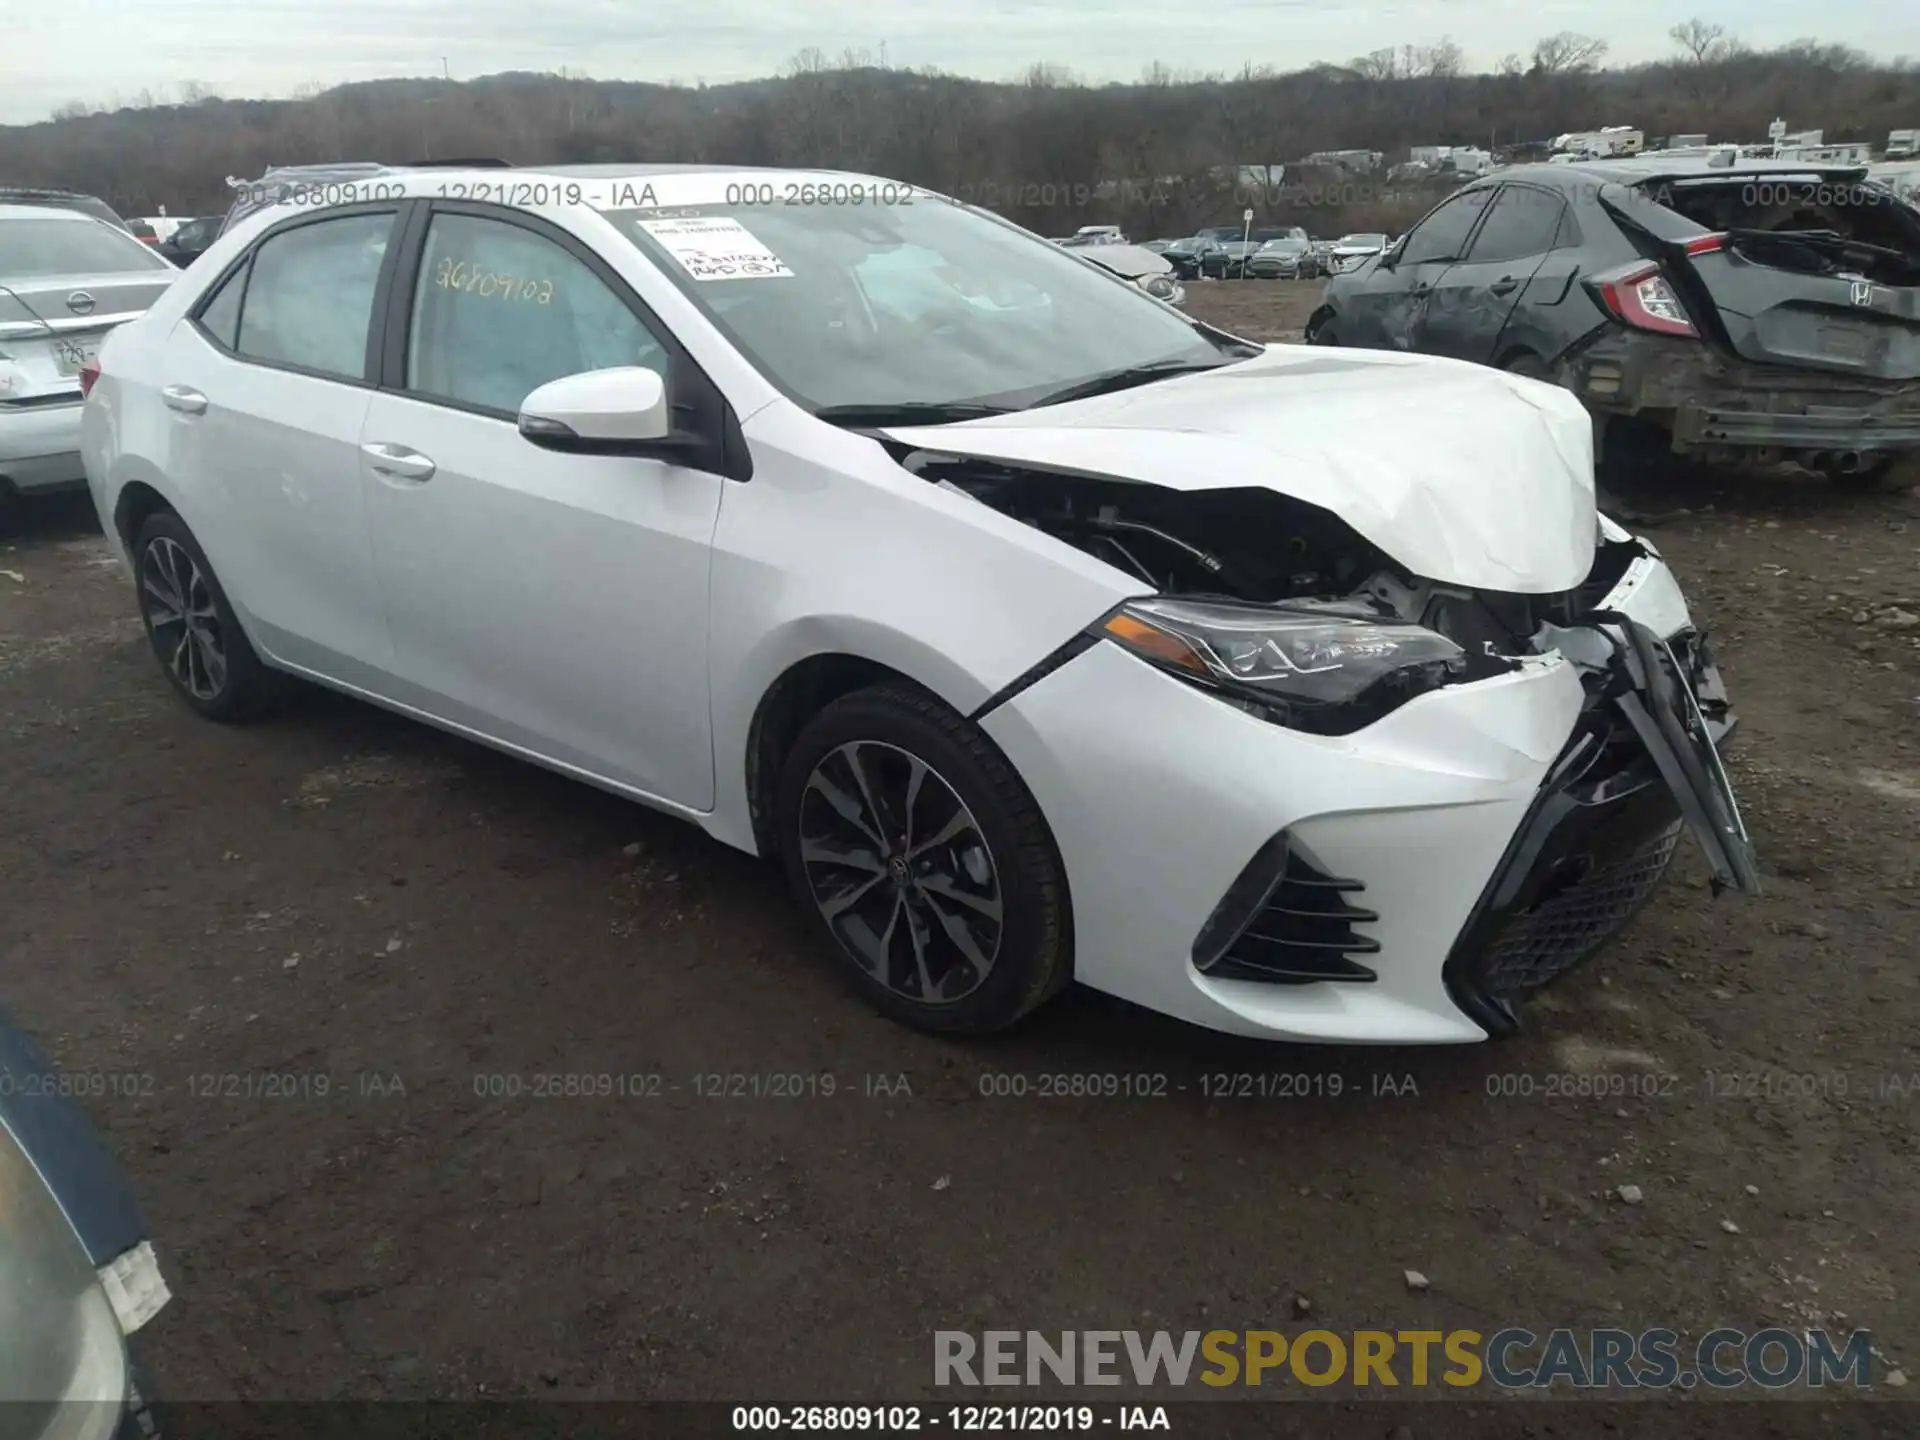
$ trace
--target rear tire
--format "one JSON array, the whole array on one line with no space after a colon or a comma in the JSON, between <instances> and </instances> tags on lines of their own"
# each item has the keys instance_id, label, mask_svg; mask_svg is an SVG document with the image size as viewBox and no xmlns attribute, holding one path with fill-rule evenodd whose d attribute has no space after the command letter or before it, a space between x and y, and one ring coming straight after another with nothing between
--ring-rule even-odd
<instances>
[{"instance_id":1,"label":"rear tire","mask_svg":"<svg viewBox=\"0 0 1920 1440\"><path fill-rule=\"evenodd\" d=\"M268 712L285 696L286 682L259 661L197 540L177 514L163 510L150 515L138 528L132 547L136 594L144 627L158 663L177 695L204 718L224 723L244 721Z\"/></svg>"},{"instance_id":2,"label":"rear tire","mask_svg":"<svg viewBox=\"0 0 1920 1440\"><path fill-rule=\"evenodd\" d=\"M926 692L892 681L855 692L828 705L804 727L782 767L775 812L777 843L790 885L850 982L883 1013L904 1024L935 1032L983 1033L1009 1027L1058 992L1071 978L1071 919L1064 869L1037 804L1007 760L979 728Z\"/></svg>"}]
</instances>

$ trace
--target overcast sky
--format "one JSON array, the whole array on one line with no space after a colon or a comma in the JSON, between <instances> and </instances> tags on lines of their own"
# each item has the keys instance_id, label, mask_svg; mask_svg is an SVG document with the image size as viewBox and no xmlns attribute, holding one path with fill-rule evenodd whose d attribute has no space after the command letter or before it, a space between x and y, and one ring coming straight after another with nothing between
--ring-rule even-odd
<instances>
[{"instance_id":1,"label":"overcast sky","mask_svg":"<svg viewBox=\"0 0 1920 1440\"><path fill-rule=\"evenodd\" d=\"M1810 36L1888 56L1920 53L1920 5L1884 0L1700 0L1698 6L1651 0L1542 0L1522 7L1507 0L1151 0L970 0L704 0L688 5L611 0L417 0L413 3L337 0L0 0L0 123L32 122L71 99L105 104L147 89L169 98L195 80L232 99L282 97L304 84L440 73L443 59L456 79L504 71L573 68L595 78L720 82L776 73L799 50L814 45L832 55L855 46L900 67L934 66L958 74L1007 79L1037 60L1059 63L1087 80L1134 79L1155 59L1179 69L1235 71L1249 61L1285 69L1345 59L1385 46L1454 39L1473 69L1490 69L1509 51L1526 52L1540 34L1570 29L1607 38L1613 62L1653 59L1672 52L1666 30L1684 14L1698 14L1759 48ZM1820 126L1830 117L1794 115L1789 122Z\"/></svg>"}]
</instances>

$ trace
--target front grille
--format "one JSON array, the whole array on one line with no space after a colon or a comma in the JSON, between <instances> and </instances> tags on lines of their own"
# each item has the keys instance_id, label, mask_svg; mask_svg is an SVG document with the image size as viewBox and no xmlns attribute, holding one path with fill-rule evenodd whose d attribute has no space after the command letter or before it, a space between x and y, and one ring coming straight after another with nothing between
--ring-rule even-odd
<instances>
[{"instance_id":1,"label":"front grille","mask_svg":"<svg viewBox=\"0 0 1920 1440\"><path fill-rule=\"evenodd\" d=\"M1628 923L1665 873L1684 828L1680 807L1645 747L1607 702L1595 702L1582 718L1548 775L1445 963L1442 974L1449 993L1462 1010L1494 1035L1518 1029L1516 1000L1588 959Z\"/></svg>"},{"instance_id":2,"label":"front grille","mask_svg":"<svg viewBox=\"0 0 1920 1440\"><path fill-rule=\"evenodd\" d=\"M1538 988L1585 961L1628 922L1649 897L1668 868L1684 826L1676 821L1612 866L1565 885L1524 912L1516 913L1488 941L1478 970L1483 990L1494 1000L1512 1001L1528 990Z\"/></svg>"},{"instance_id":3,"label":"front grille","mask_svg":"<svg viewBox=\"0 0 1920 1440\"><path fill-rule=\"evenodd\" d=\"M1206 972L1209 976L1284 984L1302 984L1336 981L1365 983L1377 980L1377 972L1350 957L1378 952L1380 943L1355 928L1378 920L1378 914L1349 902L1365 890L1362 881L1331 876L1312 863L1295 847L1290 847L1282 880L1236 941Z\"/></svg>"}]
</instances>

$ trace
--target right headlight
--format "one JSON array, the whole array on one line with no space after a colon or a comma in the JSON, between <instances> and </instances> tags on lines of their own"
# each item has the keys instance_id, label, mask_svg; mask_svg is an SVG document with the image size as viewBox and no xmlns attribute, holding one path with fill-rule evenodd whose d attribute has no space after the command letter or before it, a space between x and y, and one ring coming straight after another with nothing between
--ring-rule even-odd
<instances>
[{"instance_id":1,"label":"right headlight","mask_svg":"<svg viewBox=\"0 0 1920 1440\"><path fill-rule=\"evenodd\" d=\"M6 1417L5 1433L34 1436L38 1440L105 1440L118 1426L128 1388L128 1365L120 1320L77 1235L39 1174L4 1126L0 1126L0 1337L0 1414Z\"/></svg>"},{"instance_id":2,"label":"right headlight","mask_svg":"<svg viewBox=\"0 0 1920 1440\"><path fill-rule=\"evenodd\" d=\"M1418 624L1370 616L1345 605L1304 602L1274 607L1154 597L1130 602L1108 615L1093 631L1171 674L1209 690L1241 708L1294 729L1332 735L1353 733L1416 696L1454 679L1469 678L1468 654L1455 642Z\"/></svg>"}]
</instances>

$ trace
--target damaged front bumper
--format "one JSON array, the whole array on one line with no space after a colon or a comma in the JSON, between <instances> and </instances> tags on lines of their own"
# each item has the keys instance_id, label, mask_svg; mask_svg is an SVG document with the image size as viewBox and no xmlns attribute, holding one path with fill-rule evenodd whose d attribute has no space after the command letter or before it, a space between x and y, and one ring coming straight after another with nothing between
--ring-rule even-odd
<instances>
[{"instance_id":1,"label":"damaged front bumper","mask_svg":"<svg viewBox=\"0 0 1920 1440\"><path fill-rule=\"evenodd\" d=\"M981 719L1041 803L1065 865L1072 902L1076 977L1090 986L1212 1029L1282 1040L1346 1043L1472 1043L1512 1029L1518 996L1586 959L1622 928L1654 889L1690 824L1724 885L1753 889L1755 865L1715 748L1732 727L1717 673L1664 563L1642 551L1602 599L1514 672L1424 694L1355 734L1333 737L1297 732L1227 705L1110 644L1097 644L1038 679Z\"/></svg>"},{"instance_id":2,"label":"damaged front bumper","mask_svg":"<svg viewBox=\"0 0 1920 1440\"><path fill-rule=\"evenodd\" d=\"M1688 629L1665 641L1648 627L1617 613L1599 612L1578 632L1560 632L1553 640L1586 670L1587 701L1573 733L1545 779L1444 965L1445 985L1458 1005L1492 1035L1517 1029L1516 1000L1592 957L1628 924L1658 887L1684 834L1691 833L1707 858L1714 890L1759 891L1758 865L1719 752L1736 724L1705 637Z\"/></svg>"},{"instance_id":3,"label":"damaged front bumper","mask_svg":"<svg viewBox=\"0 0 1920 1440\"><path fill-rule=\"evenodd\" d=\"M1569 359L1562 367L1564 381L1595 414L1648 419L1670 431L1674 451L1682 453L1771 451L1786 459L1816 454L1920 451L1920 383L1747 363L1695 340L1611 329Z\"/></svg>"}]
</instances>

